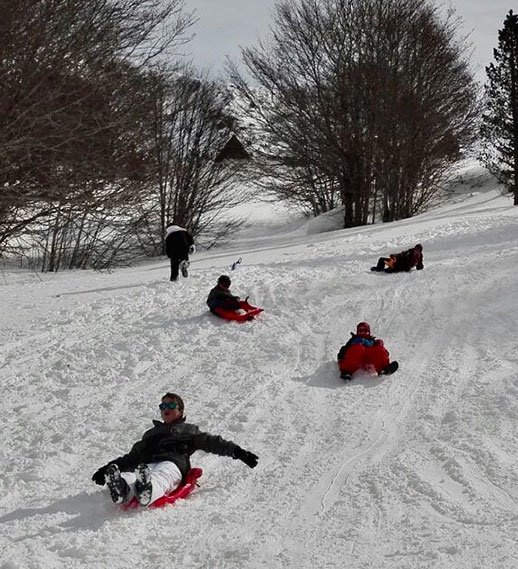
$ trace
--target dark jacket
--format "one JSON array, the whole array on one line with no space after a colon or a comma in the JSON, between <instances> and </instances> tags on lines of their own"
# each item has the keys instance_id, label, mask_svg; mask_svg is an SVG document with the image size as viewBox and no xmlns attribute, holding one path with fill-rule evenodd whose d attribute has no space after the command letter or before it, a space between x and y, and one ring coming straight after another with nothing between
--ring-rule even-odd
<instances>
[{"instance_id":1,"label":"dark jacket","mask_svg":"<svg viewBox=\"0 0 518 569\"><path fill-rule=\"evenodd\" d=\"M377 339L373 336L363 337L365 336L360 336L351 332L351 337L346 344L341 347L337 355L337 360L340 362L349 348L353 345L357 344L361 344L367 347L371 347L378 343L382 343L382 341Z\"/></svg>"},{"instance_id":2,"label":"dark jacket","mask_svg":"<svg viewBox=\"0 0 518 569\"><path fill-rule=\"evenodd\" d=\"M171 259L188 260L189 258L189 249L194 243L193 236L185 229L175 225L171 225L166 230L166 237L165 244L167 257Z\"/></svg>"},{"instance_id":3,"label":"dark jacket","mask_svg":"<svg viewBox=\"0 0 518 569\"><path fill-rule=\"evenodd\" d=\"M232 310L236 310L240 308L239 297L231 294L230 290L222 287L218 284L210 291L206 302L210 310L213 311L217 308L223 308Z\"/></svg>"},{"instance_id":4,"label":"dark jacket","mask_svg":"<svg viewBox=\"0 0 518 569\"><path fill-rule=\"evenodd\" d=\"M185 418L170 425L157 421L153 421L154 427L145 432L141 440L134 444L130 452L110 462L117 464L121 471L133 471L139 464L164 461L172 461L177 465L184 479L190 467L190 457L195 451L199 450L223 456L232 456L238 445L221 437L202 432L196 425L185 422Z\"/></svg>"},{"instance_id":5,"label":"dark jacket","mask_svg":"<svg viewBox=\"0 0 518 569\"><path fill-rule=\"evenodd\" d=\"M391 270L394 272L410 271L414 266L417 270L421 270L424 268L423 261L423 256L422 252L414 248L410 249L402 252L395 255L396 260L395 265Z\"/></svg>"}]
</instances>

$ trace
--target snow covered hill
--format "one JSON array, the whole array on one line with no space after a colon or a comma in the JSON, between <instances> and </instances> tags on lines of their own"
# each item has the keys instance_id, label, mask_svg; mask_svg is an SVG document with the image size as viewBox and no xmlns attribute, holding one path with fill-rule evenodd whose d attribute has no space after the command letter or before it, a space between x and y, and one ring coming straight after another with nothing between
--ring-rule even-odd
<instances>
[{"instance_id":1,"label":"snow covered hill","mask_svg":"<svg viewBox=\"0 0 518 569\"><path fill-rule=\"evenodd\" d=\"M3 273L0 277L0 380L3 388L0 409L0 569L158 568L219 569L429 569L513 569L518 567L518 465L517 461L518 377L518 209L494 187L478 188L427 214L396 223L322 233L308 232L305 227L236 242L232 248L195 255L188 280L169 284L166 261L106 273L78 272L49 275ZM261 457L254 471L238 461L197 452L192 463L205 469L199 490L179 505L159 510L121 513L89 478L99 466L127 451L158 416L159 398L167 390L179 392L186 401L188 419L208 431L232 440ZM348 385L339 380L334 356L359 320L367 320L401 366L396 374L387 378L358 377ZM203 302L216 279L239 256L244 262L232 275L234 292L267 309L256 321L244 324L226 323L209 314ZM368 269L380 256L419 243L424 244L424 271L393 275L373 274Z\"/></svg>"}]
</instances>

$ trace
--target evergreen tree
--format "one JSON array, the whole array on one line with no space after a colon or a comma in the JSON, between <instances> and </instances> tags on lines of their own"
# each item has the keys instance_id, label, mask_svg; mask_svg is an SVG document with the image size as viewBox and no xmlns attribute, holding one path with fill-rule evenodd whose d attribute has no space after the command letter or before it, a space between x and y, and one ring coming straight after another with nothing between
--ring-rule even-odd
<instances>
[{"instance_id":1,"label":"evergreen tree","mask_svg":"<svg viewBox=\"0 0 518 569\"><path fill-rule=\"evenodd\" d=\"M482 127L482 135L486 142L483 154L483 159L487 167L508 190L514 193L514 205L518 205L518 43L518 15L511 10L505 19L503 27L499 32L498 39L498 48L494 49L494 62L485 69L489 80L485 87L487 100Z\"/></svg>"}]
</instances>

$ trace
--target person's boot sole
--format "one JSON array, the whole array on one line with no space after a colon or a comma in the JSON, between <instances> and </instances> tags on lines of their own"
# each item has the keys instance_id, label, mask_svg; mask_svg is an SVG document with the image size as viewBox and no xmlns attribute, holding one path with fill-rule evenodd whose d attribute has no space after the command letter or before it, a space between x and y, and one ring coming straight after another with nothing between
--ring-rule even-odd
<instances>
[{"instance_id":1,"label":"person's boot sole","mask_svg":"<svg viewBox=\"0 0 518 569\"><path fill-rule=\"evenodd\" d=\"M108 487L112 501L117 504L123 503L126 496L129 490L127 483L121 476L119 468L115 465L111 465L108 469L105 475L105 482Z\"/></svg>"},{"instance_id":2,"label":"person's boot sole","mask_svg":"<svg viewBox=\"0 0 518 569\"><path fill-rule=\"evenodd\" d=\"M152 486L149 467L145 464L142 464L137 467L136 474L135 488L135 492L137 499L141 505L146 506L151 502L152 492Z\"/></svg>"}]
</instances>

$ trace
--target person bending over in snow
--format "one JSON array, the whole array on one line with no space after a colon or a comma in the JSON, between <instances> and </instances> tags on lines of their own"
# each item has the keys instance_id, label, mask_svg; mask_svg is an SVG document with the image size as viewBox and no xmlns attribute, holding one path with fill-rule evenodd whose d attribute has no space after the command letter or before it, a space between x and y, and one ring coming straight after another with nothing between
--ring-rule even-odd
<instances>
[{"instance_id":1,"label":"person bending over in snow","mask_svg":"<svg viewBox=\"0 0 518 569\"><path fill-rule=\"evenodd\" d=\"M188 278L189 254L194 254L195 250L194 240L191 234L185 229L176 225L171 225L166 228L165 248L167 257L170 259L171 270L170 281L177 281L180 268L183 277Z\"/></svg>"},{"instance_id":2,"label":"person bending over in snow","mask_svg":"<svg viewBox=\"0 0 518 569\"><path fill-rule=\"evenodd\" d=\"M380 375L388 375L394 372L398 367L398 361L390 362L389 357L389 353L386 349L382 340L376 338L370 334L370 325L366 322L360 322L357 326L356 334L351 332L351 337L345 345L341 347L337 355L338 366L341 373L341 378L345 380L351 380L353 375L357 370L362 369L368 370L373 368Z\"/></svg>"},{"instance_id":3,"label":"person bending over in snow","mask_svg":"<svg viewBox=\"0 0 518 569\"><path fill-rule=\"evenodd\" d=\"M110 491L112 501L116 503L127 503L134 495L142 506L148 506L161 497L171 492L181 484L190 468L190 457L197 449L241 460L252 469L258 464L258 456L223 438L203 432L195 424L187 423L184 414L184 403L179 395L172 393L165 393L159 405L162 421L153 421L154 427L145 432L141 440L135 443L129 453L113 460L95 472L91 479L98 485L107 485Z\"/></svg>"},{"instance_id":4,"label":"person bending over in snow","mask_svg":"<svg viewBox=\"0 0 518 569\"><path fill-rule=\"evenodd\" d=\"M410 249L396 254L392 254L388 257L380 257L376 266L371 267L371 271L391 273L396 272L409 272L414 266L417 270L421 270L424 268L423 261L422 244L418 244Z\"/></svg>"}]
</instances>

